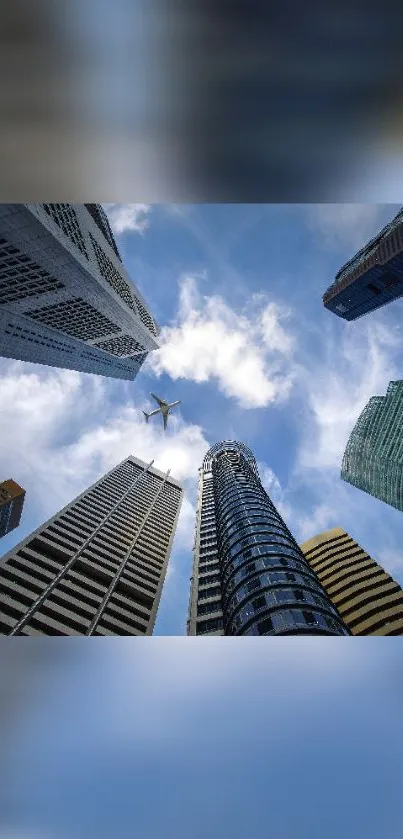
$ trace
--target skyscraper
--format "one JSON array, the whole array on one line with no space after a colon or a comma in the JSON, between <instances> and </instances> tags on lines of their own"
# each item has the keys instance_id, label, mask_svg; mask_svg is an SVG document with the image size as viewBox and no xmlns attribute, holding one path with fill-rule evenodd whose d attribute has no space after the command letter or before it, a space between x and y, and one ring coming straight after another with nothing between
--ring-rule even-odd
<instances>
[{"instance_id":1,"label":"skyscraper","mask_svg":"<svg viewBox=\"0 0 403 839\"><path fill-rule=\"evenodd\" d=\"M399 584L374 560L355 541L347 532L340 528L334 528L328 531L318 534L302 544L301 548L308 562L317 575L329 598L337 608L345 624L353 635L403 635L403 592Z\"/></svg>"},{"instance_id":2,"label":"skyscraper","mask_svg":"<svg viewBox=\"0 0 403 839\"><path fill-rule=\"evenodd\" d=\"M334 281L323 296L323 302L326 308L348 321L354 320L378 308L403 295L403 209L401 209L394 219L381 230L376 236L339 270Z\"/></svg>"},{"instance_id":3,"label":"skyscraper","mask_svg":"<svg viewBox=\"0 0 403 839\"><path fill-rule=\"evenodd\" d=\"M240 635L277 635L300 634L341 635L348 634L335 607L331 604L296 542L262 486L253 454L245 444L227 440L213 446L206 455L200 474L199 499L197 510L193 573L190 596L188 630L189 635L211 634Z\"/></svg>"},{"instance_id":4,"label":"skyscraper","mask_svg":"<svg viewBox=\"0 0 403 839\"><path fill-rule=\"evenodd\" d=\"M131 282L123 265L106 215L100 205L44 204L17 205L0 204L0 356L119 378L133 380L149 352L158 347L158 328L140 292Z\"/></svg>"},{"instance_id":5,"label":"skyscraper","mask_svg":"<svg viewBox=\"0 0 403 839\"><path fill-rule=\"evenodd\" d=\"M0 483L0 537L4 536L10 532L19 525L25 498L25 490L21 487L11 478Z\"/></svg>"},{"instance_id":6,"label":"skyscraper","mask_svg":"<svg viewBox=\"0 0 403 839\"><path fill-rule=\"evenodd\" d=\"M168 472L164 474L149 464L130 456L98 481L8 553L0 562L0 635L148 635L152 632L163 585L182 498L182 487Z\"/></svg>"},{"instance_id":7,"label":"skyscraper","mask_svg":"<svg viewBox=\"0 0 403 839\"><path fill-rule=\"evenodd\" d=\"M343 457L341 473L342 479L398 509L403 510L403 381L390 382L385 396L375 396L371 398L361 414L351 434Z\"/></svg>"}]
</instances>

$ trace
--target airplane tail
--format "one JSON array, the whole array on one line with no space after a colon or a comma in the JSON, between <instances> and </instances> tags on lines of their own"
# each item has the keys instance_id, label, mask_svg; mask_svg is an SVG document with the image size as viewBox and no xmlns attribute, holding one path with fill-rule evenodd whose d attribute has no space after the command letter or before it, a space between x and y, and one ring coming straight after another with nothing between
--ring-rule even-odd
<instances>
[{"instance_id":1,"label":"airplane tail","mask_svg":"<svg viewBox=\"0 0 403 839\"><path fill-rule=\"evenodd\" d=\"M144 411L142 411L145 417L146 421L147 422L148 422L149 416L149 414Z\"/></svg>"}]
</instances>

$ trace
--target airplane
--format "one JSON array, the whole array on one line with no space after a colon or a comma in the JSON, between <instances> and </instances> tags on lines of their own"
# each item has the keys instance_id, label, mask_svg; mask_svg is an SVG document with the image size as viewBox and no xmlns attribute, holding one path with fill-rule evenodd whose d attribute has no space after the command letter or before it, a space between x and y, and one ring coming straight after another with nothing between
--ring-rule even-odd
<instances>
[{"instance_id":1,"label":"airplane","mask_svg":"<svg viewBox=\"0 0 403 839\"><path fill-rule=\"evenodd\" d=\"M164 430L166 430L168 417L170 410L180 404L180 401L169 403L155 395L156 394L150 393L154 400L158 403L159 407L153 411L149 413L143 412L147 423L149 418L159 413L162 414L164 426Z\"/></svg>"}]
</instances>

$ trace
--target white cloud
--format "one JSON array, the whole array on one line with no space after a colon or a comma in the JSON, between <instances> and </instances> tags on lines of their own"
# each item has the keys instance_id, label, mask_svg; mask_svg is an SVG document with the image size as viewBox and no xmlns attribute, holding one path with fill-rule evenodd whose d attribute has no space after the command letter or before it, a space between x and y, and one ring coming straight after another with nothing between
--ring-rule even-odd
<instances>
[{"instance_id":1,"label":"white cloud","mask_svg":"<svg viewBox=\"0 0 403 839\"><path fill-rule=\"evenodd\" d=\"M185 550L190 554L192 550L194 541L196 517L196 505L190 501L189 495L185 495L178 520L178 524L175 542L176 549L181 549Z\"/></svg>"},{"instance_id":2,"label":"white cloud","mask_svg":"<svg viewBox=\"0 0 403 839\"><path fill-rule=\"evenodd\" d=\"M295 460L284 494L291 514L285 518L297 541L302 542L321 532L337 526L342 527L378 561L403 578L403 562L399 562L399 544L395 540L393 521L401 514L341 480L340 473L343 455L350 435L361 412L372 396L385 394L390 380L402 378L399 358L401 335L398 314L380 312L353 324L343 324L331 317L325 329L314 335L315 343L309 340L307 354L300 348L296 377L299 400L294 403L294 415L298 420L298 442ZM379 515L391 523L382 529L375 524Z\"/></svg>"},{"instance_id":3,"label":"white cloud","mask_svg":"<svg viewBox=\"0 0 403 839\"><path fill-rule=\"evenodd\" d=\"M166 433L158 422L146 424L140 408L144 407L141 397L136 407L131 401L117 402L114 397L119 384L93 376L67 371L40 369L19 363L6 363L2 365L3 375L0 379L0 438L2 442L2 473L19 481L27 490L26 509L34 510L40 521L53 514L107 471L131 454L147 462L154 460L154 466L163 471L170 469L173 476L184 483L186 492L178 525L175 550L190 550L194 525L194 506L197 490L198 470L209 445L199 426L184 423L180 416L172 417Z\"/></svg>"},{"instance_id":4,"label":"white cloud","mask_svg":"<svg viewBox=\"0 0 403 839\"><path fill-rule=\"evenodd\" d=\"M293 347L293 339L285 330L283 324L289 316L288 311L274 303L269 303L261 294L252 298L248 312L238 313L219 296L200 296L195 277L184 277L181 282L179 315L175 324L162 330L162 347L149 358L149 363L156 374L168 373L173 379L184 378L200 383L215 380L220 390L227 396L235 398L243 408L255 408L265 406L288 395L293 380L289 361Z\"/></svg>"},{"instance_id":5,"label":"white cloud","mask_svg":"<svg viewBox=\"0 0 403 839\"><path fill-rule=\"evenodd\" d=\"M113 230L117 234L122 234L126 232L131 231L143 234L149 225L149 216L151 209L151 205L147 204L128 204L110 203L103 206L107 213L109 221Z\"/></svg>"},{"instance_id":6,"label":"white cloud","mask_svg":"<svg viewBox=\"0 0 403 839\"><path fill-rule=\"evenodd\" d=\"M292 509L286 498L286 494L277 476L271 468L264 462L257 462L258 470L262 485L285 522L289 527L292 520Z\"/></svg>"},{"instance_id":7,"label":"white cloud","mask_svg":"<svg viewBox=\"0 0 403 839\"><path fill-rule=\"evenodd\" d=\"M338 513L335 508L325 503L320 503L313 507L312 512L307 515L297 518L295 522L295 537L301 543L311 538L317 534L328 530L333 527L340 526L338 520Z\"/></svg>"},{"instance_id":8,"label":"white cloud","mask_svg":"<svg viewBox=\"0 0 403 839\"><path fill-rule=\"evenodd\" d=\"M394 362L394 356L399 347L401 340L397 331L387 330L383 324L373 321L354 325L346 324L340 338L340 330L335 331L330 324L327 335L323 336L316 360L311 357L305 367L299 369L298 380L307 410L305 423L301 424L302 436L298 458L300 466L306 468L327 468L340 469L343 454L350 434L362 410L373 395L384 395L390 380L400 377Z\"/></svg>"},{"instance_id":9,"label":"white cloud","mask_svg":"<svg viewBox=\"0 0 403 839\"><path fill-rule=\"evenodd\" d=\"M276 304L270 303L264 307L260 317L260 324L263 340L268 350L272 352L276 351L287 355L291 353L293 348L294 342L292 336L286 333L281 323L281 311Z\"/></svg>"},{"instance_id":10,"label":"white cloud","mask_svg":"<svg viewBox=\"0 0 403 839\"><path fill-rule=\"evenodd\" d=\"M308 221L311 228L320 238L323 245L337 248L341 245L351 248L351 256L379 231L382 222L380 221L384 207L376 204L317 204L309 208ZM391 209L391 219L394 213Z\"/></svg>"}]
</instances>

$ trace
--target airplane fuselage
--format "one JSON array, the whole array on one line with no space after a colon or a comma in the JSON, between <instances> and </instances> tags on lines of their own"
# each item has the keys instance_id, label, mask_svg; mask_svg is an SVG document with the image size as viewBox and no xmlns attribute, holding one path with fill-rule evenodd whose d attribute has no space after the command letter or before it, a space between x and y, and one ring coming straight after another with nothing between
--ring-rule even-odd
<instances>
[{"instance_id":1,"label":"airplane fuselage","mask_svg":"<svg viewBox=\"0 0 403 839\"><path fill-rule=\"evenodd\" d=\"M170 403L168 403L153 394L150 395L159 403L159 407L149 413L143 412L147 422L149 418L160 413L162 414L164 422L164 429L166 429L167 421L169 414L170 410L180 404L180 400Z\"/></svg>"}]
</instances>

